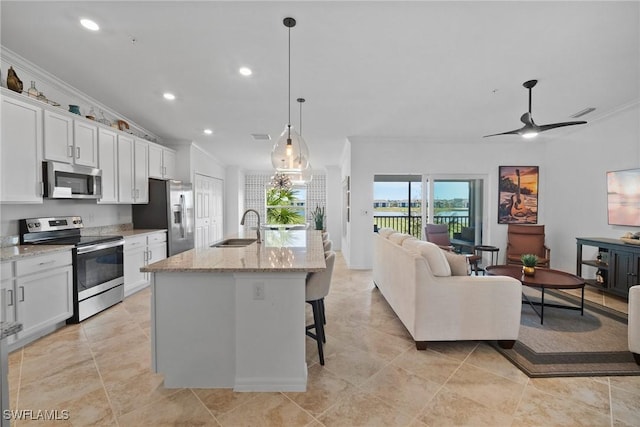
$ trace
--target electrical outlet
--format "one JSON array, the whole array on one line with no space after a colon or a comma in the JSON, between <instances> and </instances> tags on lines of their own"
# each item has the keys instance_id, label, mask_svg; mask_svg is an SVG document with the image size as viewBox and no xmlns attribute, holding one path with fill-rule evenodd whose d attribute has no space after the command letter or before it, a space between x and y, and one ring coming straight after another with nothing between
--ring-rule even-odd
<instances>
[{"instance_id":1,"label":"electrical outlet","mask_svg":"<svg viewBox=\"0 0 640 427\"><path fill-rule=\"evenodd\" d=\"M256 300L264 300L265 298L265 293L264 282L257 282L253 283L253 299Z\"/></svg>"}]
</instances>

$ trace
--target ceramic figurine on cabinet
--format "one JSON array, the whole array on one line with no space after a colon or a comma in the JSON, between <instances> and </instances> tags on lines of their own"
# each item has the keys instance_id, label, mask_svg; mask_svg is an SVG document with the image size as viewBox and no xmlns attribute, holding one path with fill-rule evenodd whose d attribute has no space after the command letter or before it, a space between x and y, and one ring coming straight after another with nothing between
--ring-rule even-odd
<instances>
[{"instance_id":1,"label":"ceramic figurine on cabinet","mask_svg":"<svg viewBox=\"0 0 640 427\"><path fill-rule=\"evenodd\" d=\"M22 93L23 89L23 83L18 77L14 69L10 66L8 71L7 80L7 88L16 92L21 93Z\"/></svg>"}]
</instances>

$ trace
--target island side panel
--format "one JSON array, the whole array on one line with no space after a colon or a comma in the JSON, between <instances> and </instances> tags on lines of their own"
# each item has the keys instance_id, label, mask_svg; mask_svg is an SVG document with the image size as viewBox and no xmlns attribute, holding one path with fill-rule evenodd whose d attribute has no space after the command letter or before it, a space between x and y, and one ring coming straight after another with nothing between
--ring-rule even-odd
<instances>
[{"instance_id":1,"label":"island side panel","mask_svg":"<svg viewBox=\"0 0 640 427\"><path fill-rule=\"evenodd\" d=\"M235 286L233 274L215 273L162 272L154 274L152 285L152 348L155 371L164 375L164 386L168 388L233 388L235 379Z\"/></svg>"},{"instance_id":2,"label":"island side panel","mask_svg":"<svg viewBox=\"0 0 640 427\"><path fill-rule=\"evenodd\" d=\"M305 353L305 290L306 272L285 272L281 273L236 273L236 380L234 391L306 391L307 371Z\"/></svg>"}]
</instances>

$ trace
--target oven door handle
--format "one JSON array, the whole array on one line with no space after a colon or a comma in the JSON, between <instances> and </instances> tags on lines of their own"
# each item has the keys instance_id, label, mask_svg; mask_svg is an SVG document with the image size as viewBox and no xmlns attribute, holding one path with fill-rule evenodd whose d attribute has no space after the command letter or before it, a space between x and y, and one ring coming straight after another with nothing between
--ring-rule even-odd
<instances>
[{"instance_id":1,"label":"oven door handle","mask_svg":"<svg viewBox=\"0 0 640 427\"><path fill-rule=\"evenodd\" d=\"M77 254L82 254L110 248L124 245L124 240L120 240L116 241L96 244L93 245L83 246L77 249Z\"/></svg>"}]
</instances>

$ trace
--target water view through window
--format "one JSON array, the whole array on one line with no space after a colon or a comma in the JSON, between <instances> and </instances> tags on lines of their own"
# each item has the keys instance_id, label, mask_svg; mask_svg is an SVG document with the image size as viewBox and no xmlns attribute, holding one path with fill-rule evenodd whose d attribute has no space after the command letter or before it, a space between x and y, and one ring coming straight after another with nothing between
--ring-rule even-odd
<instances>
[{"instance_id":1,"label":"water view through window","mask_svg":"<svg viewBox=\"0 0 640 427\"><path fill-rule=\"evenodd\" d=\"M460 232L461 228L470 226L470 182L466 180L433 180L433 221L428 219L427 210L429 197L426 191L423 199L423 183L420 176L392 176L376 175L374 181L374 225L378 228L389 227L401 232L410 234L418 238L422 238L422 218L424 209L427 222L449 224L451 234Z\"/></svg>"}]
</instances>

